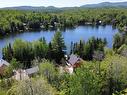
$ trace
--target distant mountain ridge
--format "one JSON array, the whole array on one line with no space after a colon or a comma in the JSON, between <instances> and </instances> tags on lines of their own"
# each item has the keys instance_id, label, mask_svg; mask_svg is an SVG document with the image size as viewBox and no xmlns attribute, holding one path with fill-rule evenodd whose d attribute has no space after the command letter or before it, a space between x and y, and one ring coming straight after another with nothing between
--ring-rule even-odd
<instances>
[{"instance_id":1,"label":"distant mountain ridge","mask_svg":"<svg viewBox=\"0 0 127 95\"><path fill-rule=\"evenodd\" d=\"M93 4L89 4L81 6L81 7L88 8L97 8L110 7L116 7L123 8L127 8L127 2L118 2L114 3L108 2L101 2L103 3Z\"/></svg>"},{"instance_id":2,"label":"distant mountain ridge","mask_svg":"<svg viewBox=\"0 0 127 95\"><path fill-rule=\"evenodd\" d=\"M26 10L32 10L35 9L33 10L40 9L58 9L56 7L52 6L46 7L42 6L38 7L28 6L21 6L17 7L7 7L2 9L13 9Z\"/></svg>"},{"instance_id":3,"label":"distant mountain ridge","mask_svg":"<svg viewBox=\"0 0 127 95\"><path fill-rule=\"evenodd\" d=\"M52 6L46 7L42 6L38 7L29 6L25 6L11 7L0 8L0 9L4 9L7 10L5 9L14 10L25 10L40 11L46 11L50 12L59 11L67 10L77 8L102 8L109 7L107 8L111 7L126 8L127 8L127 2L118 2L114 3L108 2L101 2L103 3L93 4L88 4L78 7L67 7L59 8Z\"/></svg>"},{"instance_id":4,"label":"distant mountain ridge","mask_svg":"<svg viewBox=\"0 0 127 95\"><path fill-rule=\"evenodd\" d=\"M9 10L7 9L12 10L24 10L37 11L50 11L48 12L53 11L60 11L60 9L53 6L44 7L44 6L37 7L29 6L18 6L16 7L10 7L0 8L2 9Z\"/></svg>"}]
</instances>

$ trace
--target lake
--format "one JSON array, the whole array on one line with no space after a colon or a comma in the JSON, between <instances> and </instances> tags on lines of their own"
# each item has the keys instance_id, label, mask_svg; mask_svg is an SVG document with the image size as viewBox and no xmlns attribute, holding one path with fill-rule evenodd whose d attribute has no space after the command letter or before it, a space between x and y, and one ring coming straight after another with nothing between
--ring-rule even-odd
<instances>
[{"instance_id":1,"label":"lake","mask_svg":"<svg viewBox=\"0 0 127 95\"><path fill-rule=\"evenodd\" d=\"M69 50L69 48L72 40L74 42L79 42L81 40L87 41L90 38L94 36L95 37L102 38L106 38L108 43L107 46L107 47L112 48L113 38L113 37L118 31L118 29L114 28L113 29L111 25L108 25L104 26L97 26L99 27L95 26L78 26L74 29L67 29L63 31L61 31L63 35L65 43L67 47L68 52ZM29 32L25 32L17 34L12 34L6 37L0 39L0 58L2 58L2 48L6 46L9 43L13 43L15 39L20 38L18 39L22 39L28 41L32 41L37 40L42 37L45 37L46 41L49 42L51 41L55 32L56 31L33 31Z\"/></svg>"}]
</instances>

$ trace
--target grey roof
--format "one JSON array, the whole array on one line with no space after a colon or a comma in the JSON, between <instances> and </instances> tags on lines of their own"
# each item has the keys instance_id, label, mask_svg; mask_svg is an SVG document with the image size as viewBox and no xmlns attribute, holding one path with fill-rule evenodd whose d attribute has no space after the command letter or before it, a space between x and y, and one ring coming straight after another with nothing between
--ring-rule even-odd
<instances>
[{"instance_id":1,"label":"grey roof","mask_svg":"<svg viewBox=\"0 0 127 95\"><path fill-rule=\"evenodd\" d=\"M26 70L27 73L30 74L37 73L39 70L38 66L35 67L27 69Z\"/></svg>"},{"instance_id":2,"label":"grey roof","mask_svg":"<svg viewBox=\"0 0 127 95\"><path fill-rule=\"evenodd\" d=\"M10 64L6 61L2 59L0 59L0 67L3 65L9 66Z\"/></svg>"},{"instance_id":3,"label":"grey roof","mask_svg":"<svg viewBox=\"0 0 127 95\"><path fill-rule=\"evenodd\" d=\"M80 59L79 57L73 54L71 54L69 59L68 62L73 65Z\"/></svg>"}]
</instances>

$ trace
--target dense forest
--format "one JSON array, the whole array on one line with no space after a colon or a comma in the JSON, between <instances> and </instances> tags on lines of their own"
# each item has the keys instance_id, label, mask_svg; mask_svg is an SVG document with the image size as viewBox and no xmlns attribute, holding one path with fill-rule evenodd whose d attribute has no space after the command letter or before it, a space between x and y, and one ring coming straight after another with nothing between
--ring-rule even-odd
<instances>
[{"instance_id":1,"label":"dense forest","mask_svg":"<svg viewBox=\"0 0 127 95\"><path fill-rule=\"evenodd\" d=\"M117 8L118 9L112 8L103 8L101 9L86 9L68 10L61 12L55 13L28 11L6 10L0 10L0 36L3 37L8 34L13 33L18 33L27 31L32 30L44 29L45 30L51 30L49 29L59 30L67 28L71 28L80 25L88 25L86 24L95 25L106 25L110 24L114 27L116 27L119 29L119 33L114 36L113 46L112 50L106 47L107 42L106 39L95 38L93 37L86 41L81 40L76 43L71 42L70 53L71 54L79 55L78 56L83 59L82 65L78 68L75 69L73 74L66 73L60 73L60 69L59 66L63 66L62 60L65 59L66 49L64 39L60 31L56 31L53 38L51 42L47 43L46 38L41 38L35 41L31 42L25 41L20 39L16 39L13 44L9 44L2 49L3 55L3 59L8 61L10 64L10 66L6 68L3 75L0 75L0 95L60 95L78 95L76 94L83 95L127 95L127 9ZM10 78L13 74L14 69L18 70L19 69L26 69L37 65L39 66L39 72L31 78L27 80L17 81Z\"/></svg>"},{"instance_id":2,"label":"dense forest","mask_svg":"<svg viewBox=\"0 0 127 95\"><path fill-rule=\"evenodd\" d=\"M69 27L74 27L78 25L85 24L99 25L100 24L102 25L111 24L118 27L121 30L127 23L127 10L125 9L117 8L119 9L111 8L107 9L103 8L101 9L83 9L67 10L62 12L54 13L43 12L31 11L27 11L9 10L0 10L0 34L1 36L5 35L9 33L21 32L30 30L45 29L43 30L54 29L63 29ZM99 22L100 20L101 22L101 23Z\"/></svg>"}]
</instances>

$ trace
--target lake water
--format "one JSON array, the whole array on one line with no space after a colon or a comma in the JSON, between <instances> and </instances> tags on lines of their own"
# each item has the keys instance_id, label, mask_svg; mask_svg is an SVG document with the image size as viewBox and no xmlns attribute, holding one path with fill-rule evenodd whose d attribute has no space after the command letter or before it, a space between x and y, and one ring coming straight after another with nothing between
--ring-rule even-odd
<instances>
[{"instance_id":1,"label":"lake water","mask_svg":"<svg viewBox=\"0 0 127 95\"><path fill-rule=\"evenodd\" d=\"M102 38L106 38L108 43L107 46L107 47L112 48L113 38L113 37L118 31L118 29L111 28L113 27L111 25L107 25L105 26L79 26L74 29L67 29L64 31L62 31L62 32L64 39L66 45L68 50L69 50L69 48L72 40L74 42L80 42L78 41L82 40L86 41L93 36L95 37ZM27 32L16 34L12 34L6 37L0 39L0 58L2 58L2 48L6 46L9 43L13 43L15 39L20 38L18 39L22 39L28 41L33 41L38 39L42 37L46 37L44 38L48 41L46 42L50 42L52 39L55 32L56 31L32 31L34 32L30 31L32 32Z\"/></svg>"}]
</instances>

